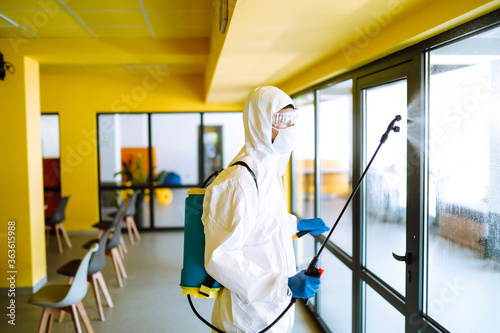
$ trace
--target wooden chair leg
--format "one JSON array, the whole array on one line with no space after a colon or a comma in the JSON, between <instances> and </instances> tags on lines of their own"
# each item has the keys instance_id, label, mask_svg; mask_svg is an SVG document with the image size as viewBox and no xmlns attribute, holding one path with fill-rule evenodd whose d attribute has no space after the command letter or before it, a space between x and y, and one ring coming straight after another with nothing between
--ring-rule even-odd
<instances>
[{"instance_id":1,"label":"wooden chair leg","mask_svg":"<svg viewBox=\"0 0 500 333\"><path fill-rule=\"evenodd\" d=\"M55 311L51 311L49 315L48 321L47 332L50 333L51 331L53 321L54 317Z\"/></svg>"},{"instance_id":2,"label":"wooden chair leg","mask_svg":"<svg viewBox=\"0 0 500 333\"><path fill-rule=\"evenodd\" d=\"M124 259L124 253L122 244L119 244L117 248L119 255L121 259Z\"/></svg>"},{"instance_id":3,"label":"wooden chair leg","mask_svg":"<svg viewBox=\"0 0 500 333\"><path fill-rule=\"evenodd\" d=\"M129 241L131 245L134 245L134 235L132 233L132 229L129 217L126 217L126 220L125 220L128 231Z\"/></svg>"},{"instance_id":4,"label":"wooden chair leg","mask_svg":"<svg viewBox=\"0 0 500 333\"><path fill-rule=\"evenodd\" d=\"M59 224L59 227L67 244L68 247L71 248L72 248L72 245L67 233L64 227L61 222L61 224Z\"/></svg>"},{"instance_id":5,"label":"wooden chair leg","mask_svg":"<svg viewBox=\"0 0 500 333\"><path fill-rule=\"evenodd\" d=\"M123 283L121 278L121 274L118 266L117 259L116 260L117 256L119 259L119 255L116 248L113 248L111 251L111 257L117 281L120 288L123 288Z\"/></svg>"},{"instance_id":6,"label":"wooden chair leg","mask_svg":"<svg viewBox=\"0 0 500 333\"><path fill-rule=\"evenodd\" d=\"M131 222L131 226L135 235L135 236L137 240L141 240L141 239L138 229L136 225L135 220L133 216L129 216L128 218L130 218Z\"/></svg>"},{"instance_id":7,"label":"wooden chair leg","mask_svg":"<svg viewBox=\"0 0 500 333\"><path fill-rule=\"evenodd\" d=\"M99 232L97 238L100 240L103 235L105 232L105 230L103 229L99 229Z\"/></svg>"},{"instance_id":8,"label":"wooden chair leg","mask_svg":"<svg viewBox=\"0 0 500 333\"><path fill-rule=\"evenodd\" d=\"M128 252L128 251L125 244L124 239L122 235L120 235L120 245L122 248L123 254L129 253ZM124 258L123 255L122 258Z\"/></svg>"},{"instance_id":9,"label":"wooden chair leg","mask_svg":"<svg viewBox=\"0 0 500 333\"><path fill-rule=\"evenodd\" d=\"M71 308L71 313L72 319L75 329L76 332L78 333L82 333L82 332L79 320L78 315L77 309L75 304L74 304L70 306Z\"/></svg>"},{"instance_id":10,"label":"wooden chair leg","mask_svg":"<svg viewBox=\"0 0 500 333\"><path fill-rule=\"evenodd\" d=\"M124 267L123 262L119 256L117 256L117 262L120 269L121 273L124 278L127 278L127 275Z\"/></svg>"},{"instance_id":11,"label":"wooden chair leg","mask_svg":"<svg viewBox=\"0 0 500 333\"><path fill-rule=\"evenodd\" d=\"M87 314L83 304L81 300L80 302L77 303L76 306L79 312L85 327L88 333L94 333L93 329Z\"/></svg>"},{"instance_id":12,"label":"wooden chair leg","mask_svg":"<svg viewBox=\"0 0 500 333\"><path fill-rule=\"evenodd\" d=\"M95 275L100 287L103 294L109 307L111 308L115 305L113 303L108 289L102 274L101 272L98 272L93 275Z\"/></svg>"},{"instance_id":13,"label":"wooden chair leg","mask_svg":"<svg viewBox=\"0 0 500 333\"><path fill-rule=\"evenodd\" d=\"M58 322L61 323L63 321L64 317L65 311L63 311L61 310L59 315Z\"/></svg>"},{"instance_id":14,"label":"wooden chair leg","mask_svg":"<svg viewBox=\"0 0 500 333\"><path fill-rule=\"evenodd\" d=\"M97 306L97 307L101 321L105 321L102 305L98 288L98 283L97 279L96 274L94 274L89 278L90 280L89 282L91 283L95 298Z\"/></svg>"},{"instance_id":15,"label":"wooden chair leg","mask_svg":"<svg viewBox=\"0 0 500 333\"><path fill-rule=\"evenodd\" d=\"M42 314L39 326L38 333L40 333L49 332L47 331L48 325L48 321L50 316L51 310L50 308L43 308Z\"/></svg>"},{"instance_id":16,"label":"wooden chair leg","mask_svg":"<svg viewBox=\"0 0 500 333\"><path fill-rule=\"evenodd\" d=\"M58 225L54 225L56 226L54 227L57 241L60 254L61 253L63 253L63 249L61 239L59 234L59 230Z\"/></svg>"}]
</instances>

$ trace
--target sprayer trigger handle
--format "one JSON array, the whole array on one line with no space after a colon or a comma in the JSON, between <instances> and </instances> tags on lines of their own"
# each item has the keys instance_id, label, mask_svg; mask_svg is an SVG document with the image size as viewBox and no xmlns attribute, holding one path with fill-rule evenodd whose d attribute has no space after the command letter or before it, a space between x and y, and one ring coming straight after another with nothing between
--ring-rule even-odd
<instances>
[{"instance_id":1,"label":"sprayer trigger handle","mask_svg":"<svg viewBox=\"0 0 500 333\"><path fill-rule=\"evenodd\" d=\"M314 266L313 267L309 267L306 271L305 274L308 276L321 277L322 273L323 275L324 270L320 268L321 269L319 269Z\"/></svg>"}]
</instances>

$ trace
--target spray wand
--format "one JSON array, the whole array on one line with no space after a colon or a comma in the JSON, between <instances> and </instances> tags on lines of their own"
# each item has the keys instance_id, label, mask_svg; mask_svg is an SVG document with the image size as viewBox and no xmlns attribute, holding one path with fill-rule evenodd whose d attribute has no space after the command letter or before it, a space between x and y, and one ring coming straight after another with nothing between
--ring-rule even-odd
<instances>
[{"instance_id":1,"label":"spray wand","mask_svg":"<svg viewBox=\"0 0 500 333\"><path fill-rule=\"evenodd\" d=\"M306 270L305 274L309 276L321 277L323 270L316 267L317 262L321 253L336 227L344 213L347 207L353 198L360 186L362 181L383 143L385 143L391 131L397 132L401 131L399 127L393 125L398 121L402 119L400 115L397 115L391 122L388 127L386 131L381 138L378 146L374 154L366 167L359 180L355 188L348 199L336 221L331 229L329 233L318 252L311 261L309 265ZM298 236L299 237L303 235Z\"/></svg>"}]
</instances>

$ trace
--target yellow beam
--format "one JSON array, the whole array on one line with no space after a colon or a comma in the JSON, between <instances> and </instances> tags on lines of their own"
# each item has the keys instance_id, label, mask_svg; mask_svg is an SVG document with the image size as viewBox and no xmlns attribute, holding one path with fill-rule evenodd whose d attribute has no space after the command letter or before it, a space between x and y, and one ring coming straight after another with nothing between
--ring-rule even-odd
<instances>
[{"instance_id":1,"label":"yellow beam","mask_svg":"<svg viewBox=\"0 0 500 333\"><path fill-rule=\"evenodd\" d=\"M52 40L44 39L9 38L0 40L0 50L5 54L22 54L27 55L43 64L119 64L123 63L130 64L148 64L171 63L180 64L184 63L193 64L205 64L208 60L209 45L207 39L202 38L198 39L140 40L100 40L56 39Z\"/></svg>"}]
</instances>

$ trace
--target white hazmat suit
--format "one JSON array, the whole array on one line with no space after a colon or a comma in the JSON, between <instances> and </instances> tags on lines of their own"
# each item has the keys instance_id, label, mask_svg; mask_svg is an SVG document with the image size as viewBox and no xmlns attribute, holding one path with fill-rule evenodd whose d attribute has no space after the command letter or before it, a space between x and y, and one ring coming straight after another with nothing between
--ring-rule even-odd
<instances>
[{"instance_id":1,"label":"white hazmat suit","mask_svg":"<svg viewBox=\"0 0 500 333\"><path fill-rule=\"evenodd\" d=\"M244 106L243 117L245 129L245 144L239 153L230 164L240 160L246 162L256 175L259 190L249 172L244 166L234 166L226 168L206 190L202 218L206 238L205 253L205 264L207 272L225 287L215 302L212 315L212 324L226 332L259 332L275 320L289 304L291 295L288 285L288 278L296 273L292 236L297 232L296 217L287 213L281 178L290 155L290 151L283 153L283 144L279 150L272 143L272 114L293 103L292 99L278 88L272 87L259 87L249 95ZM281 320L268 331L284 333L292 330L294 318L294 305ZM294 140L282 140L280 132L274 142L289 143Z\"/></svg>"}]
</instances>

